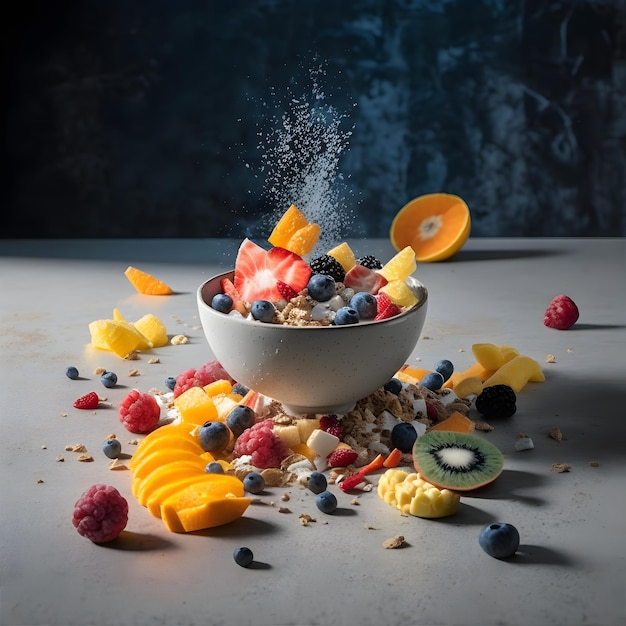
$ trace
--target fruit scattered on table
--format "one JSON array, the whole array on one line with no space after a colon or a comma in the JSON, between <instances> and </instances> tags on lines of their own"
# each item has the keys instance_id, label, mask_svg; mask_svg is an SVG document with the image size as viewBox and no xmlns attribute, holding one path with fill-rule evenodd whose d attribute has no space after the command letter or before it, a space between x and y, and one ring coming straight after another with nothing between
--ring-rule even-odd
<instances>
[{"instance_id":1,"label":"fruit scattered on table","mask_svg":"<svg viewBox=\"0 0 626 626\"><path fill-rule=\"evenodd\" d=\"M77 380L79 377L79 372L77 368L73 366L71 366L66 368L65 374L69 379L73 380Z\"/></svg>"},{"instance_id":2,"label":"fruit scattered on table","mask_svg":"<svg viewBox=\"0 0 626 626\"><path fill-rule=\"evenodd\" d=\"M243 486L245 491L254 495L259 494L263 492L265 488L265 480L259 472L253 471L245 475L243 482Z\"/></svg>"},{"instance_id":3,"label":"fruit scattered on table","mask_svg":"<svg viewBox=\"0 0 626 626\"><path fill-rule=\"evenodd\" d=\"M114 388L118 381L118 376L113 372L107 371L102 373L100 377L100 381L104 387L109 388Z\"/></svg>"},{"instance_id":4,"label":"fruit scattered on table","mask_svg":"<svg viewBox=\"0 0 626 626\"><path fill-rule=\"evenodd\" d=\"M573 300L565 294L561 294L552 299L547 308L544 314L543 322L545 326L556 329L562 330L566 330L572 327L579 318L579 309Z\"/></svg>"},{"instance_id":5,"label":"fruit scattered on table","mask_svg":"<svg viewBox=\"0 0 626 626\"><path fill-rule=\"evenodd\" d=\"M125 528L128 521L128 502L115 487L102 484L95 484L82 494L75 503L71 521L79 534L95 543L105 543L116 539Z\"/></svg>"},{"instance_id":6,"label":"fruit scattered on table","mask_svg":"<svg viewBox=\"0 0 626 626\"><path fill-rule=\"evenodd\" d=\"M268 239L273 246L283 248L292 252L300 256L306 256L314 247L320 235L321 229L318 224L310 222L306 217L293 203L285 212L275 225Z\"/></svg>"},{"instance_id":7,"label":"fruit scattered on table","mask_svg":"<svg viewBox=\"0 0 626 626\"><path fill-rule=\"evenodd\" d=\"M402 514L431 519L445 517L455 514L458 510L460 499L459 494L447 489L440 489L424 480L419 473L410 473L406 471L397 469L388 469L379 479L377 489L378 496L391 506L398 509Z\"/></svg>"},{"instance_id":8,"label":"fruit scattered on table","mask_svg":"<svg viewBox=\"0 0 626 626\"><path fill-rule=\"evenodd\" d=\"M518 550L520 542L520 537L519 532L516 527L508 523L495 522L487 525L480 531L479 538L479 543L482 549L489 555L498 559L504 559L512 557Z\"/></svg>"},{"instance_id":9,"label":"fruit scattered on table","mask_svg":"<svg viewBox=\"0 0 626 626\"><path fill-rule=\"evenodd\" d=\"M234 550L233 557L236 563L242 567L247 567L251 565L253 561L254 557L253 553L251 549L247 547L239 547Z\"/></svg>"},{"instance_id":10,"label":"fruit scattered on table","mask_svg":"<svg viewBox=\"0 0 626 626\"><path fill-rule=\"evenodd\" d=\"M91 410L95 409L99 406L100 400L98 394L95 392L90 392L76 399L73 404L74 408L85 410Z\"/></svg>"},{"instance_id":11,"label":"fruit scattered on table","mask_svg":"<svg viewBox=\"0 0 626 626\"><path fill-rule=\"evenodd\" d=\"M510 417L515 413L517 409L516 405L517 397L515 392L509 385L503 384L497 384L490 386L485 386L475 400L475 406L479 413L487 419L498 419Z\"/></svg>"},{"instance_id":12,"label":"fruit scattered on table","mask_svg":"<svg viewBox=\"0 0 626 626\"><path fill-rule=\"evenodd\" d=\"M326 514L331 514L335 512L337 508L338 503L335 494L330 491L326 490L318 494L317 493L315 500L317 508L322 512Z\"/></svg>"},{"instance_id":13,"label":"fruit scattered on table","mask_svg":"<svg viewBox=\"0 0 626 626\"><path fill-rule=\"evenodd\" d=\"M411 245L415 253L416 259L421 262L432 262L441 261L451 258L463 247L469 236L471 228L471 217L469 208L463 199L456 195L444 193L432 193L415 198L402 207L393 219L389 232L391 243L397 251Z\"/></svg>"},{"instance_id":14,"label":"fruit scattered on table","mask_svg":"<svg viewBox=\"0 0 626 626\"><path fill-rule=\"evenodd\" d=\"M133 266L129 266L124 273L129 281L139 294L146 295L170 295L174 293L171 287L151 274Z\"/></svg>"},{"instance_id":15,"label":"fruit scattered on table","mask_svg":"<svg viewBox=\"0 0 626 626\"><path fill-rule=\"evenodd\" d=\"M122 448L121 443L117 438L109 438L104 441L102 446L103 452L109 459L115 459L119 457L121 453Z\"/></svg>"},{"instance_id":16,"label":"fruit scattered on table","mask_svg":"<svg viewBox=\"0 0 626 626\"><path fill-rule=\"evenodd\" d=\"M119 413L120 421L129 432L137 434L145 434L153 430L157 425L159 421L161 413L160 407L152 394L133 389L125 397L120 403L119 408Z\"/></svg>"},{"instance_id":17,"label":"fruit scattered on table","mask_svg":"<svg viewBox=\"0 0 626 626\"><path fill-rule=\"evenodd\" d=\"M317 471L312 471L307 480L307 488L315 494L319 494L326 491L328 483L325 474L321 472Z\"/></svg>"},{"instance_id":18,"label":"fruit scattered on table","mask_svg":"<svg viewBox=\"0 0 626 626\"><path fill-rule=\"evenodd\" d=\"M504 461L502 453L493 443L472 434L439 430L430 430L416 440L412 453L415 468L424 480L440 488L445 488L457 491L469 491L493 482L502 473Z\"/></svg>"}]
</instances>

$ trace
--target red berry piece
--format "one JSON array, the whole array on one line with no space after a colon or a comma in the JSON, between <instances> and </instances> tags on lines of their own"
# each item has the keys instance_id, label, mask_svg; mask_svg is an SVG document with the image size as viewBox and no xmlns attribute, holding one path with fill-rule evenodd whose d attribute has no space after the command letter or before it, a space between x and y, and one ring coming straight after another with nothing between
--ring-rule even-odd
<instances>
[{"instance_id":1,"label":"red berry piece","mask_svg":"<svg viewBox=\"0 0 626 626\"><path fill-rule=\"evenodd\" d=\"M98 407L100 401L97 392L90 392L74 400L73 406L78 409L92 410Z\"/></svg>"},{"instance_id":2,"label":"red berry piece","mask_svg":"<svg viewBox=\"0 0 626 626\"><path fill-rule=\"evenodd\" d=\"M374 319L376 321L383 320L400 314L401 310L391 299L384 291L375 296L377 300L377 313Z\"/></svg>"},{"instance_id":3,"label":"red berry piece","mask_svg":"<svg viewBox=\"0 0 626 626\"><path fill-rule=\"evenodd\" d=\"M96 484L83 493L75 503L72 518L72 523L80 535L89 539L95 543L104 543L117 538L127 525L128 517L128 502L114 487L101 484Z\"/></svg>"},{"instance_id":4,"label":"red berry piece","mask_svg":"<svg viewBox=\"0 0 626 626\"><path fill-rule=\"evenodd\" d=\"M284 299L288 301L297 296L299 294L290 286L282 281L277 281L277 288L280 294Z\"/></svg>"},{"instance_id":5,"label":"red berry piece","mask_svg":"<svg viewBox=\"0 0 626 626\"><path fill-rule=\"evenodd\" d=\"M352 288L355 292L366 292L374 295L377 294L381 287L385 286L388 282L386 278L376 271L362 265L356 264L347 272L343 281L346 287Z\"/></svg>"},{"instance_id":6,"label":"red berry piece","mask_svg":"<svg viewBox=\"0 0 626 626\"><path fill-rule=\"evenodd\" d=\"M176 378L176 383L173 390L174 399L193 386L203 387L217 380L223 379L228 380L233 384L235 383L234 379L229 375L220 363L215 359L204 364L198 368L190 368L180 373Z\"/></svg>"},{"instance_id":7,"label":"red berry piece","mask_svg":"<svg viewBox=\"0 0 626 626\"><path fill-rule=\"evenodd\" d=\"M270 420L263 420L246 429L236 440L233 451L233 456L236 458L246 455L250 455L252 465L260 469L273 468L280 467L282 460L293 453L286 445L280 437L273 432L273 422Z\"/></svg>"},{"instance_id":8,"label":"red berry piece","mask_svg":"<svg viewBox=\"0 0 626 626\"><path fill-rule=\"evenodd\" d=\"M551 328L562 330L568 329L575 324L579 317L579 311L577 305L566 295L562 294L555 297L548 306L544 314L544 325Z\"/></svg>"},{"instance_id":9,"label":"red berry piece","mask_svg":"<svg viewBox=\"0 0 626 626\"><path fill-rule=\"evenodd\" d=\"M153 430L159 422L161 410L159 405L152 395L135 389L128 393L126 397L120 402L119 409L120 421L129 432L139 434L145 434Z\"/></svg>"},{"instance_id":10,"label":"red berry piece","mask_svg":"<svg viewBox=\"0 0 626 626\"><path fill-rule=\"evenodd\" d=\"M341 439L343 434L343 428L341 427L339 418L335 415L331 414L332 415L323 415L320 419L320 429L333 435Z\"/></svg>"},{"instance_id":11,"label":"red berry piece","mask_svg":"<svg viewBox=\"0 0 626 626\"><path fill-rule=\"evenodd\" d=\"M330 467L346 467L355 462L358 457L357 451L349 448L338 448L332 451L327 459L328 463Z\"/></svg>"}]
</instances>

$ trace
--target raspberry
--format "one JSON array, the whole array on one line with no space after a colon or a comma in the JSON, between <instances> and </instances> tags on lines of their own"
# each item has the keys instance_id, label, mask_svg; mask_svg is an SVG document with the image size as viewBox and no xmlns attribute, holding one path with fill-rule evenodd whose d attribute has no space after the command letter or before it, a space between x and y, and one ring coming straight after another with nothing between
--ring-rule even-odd
<instances>
[{"instance_id":1,"label":"raspberry","mask_svg":"<svg viewBox=\"0 0 626 626\"><path fill-rule=\"evenodd\" d=\"M251 464L259 469L274 468L280 467L281 461L292 453L280 437L273 432L273 422L270 420L264 420L257 423L243 432L236 440L233 451L233 456L236 458L246 455L251 455Z\"/></svg>"},{"instance_id":2,"label":"raspberry","mask_svg":"<svg viewBox=\"0 0 626 626\"><path fill-rule=\"evenodd\" d=\"M352 464L358 458L358 454L355 450L348 448L337 448L328 456L327 460L330 467L346 467Z\"/></svg>"},{"instance_id":3,"label":"raspberry","mask_svg":"<svg viewBox=\"0 0 626 626\"><path fill-rule=\"evenodd\" d=\"M377 303L377 313L374 320L379 321L395 316L401 313L400 309L391 299L385 292L380 292L376 295Z\"/></svg>"},{"instance_id":4,"label":"raspberry","mask_svg":"<svg viewBox=\"0 0 626 626\"><path fill-rule=\"evenodd\" d=\"M228 380L232 383L235 383L234 379L228 374L220 363L215 359L204 364L198 368L191 368L180 373L176 378L176 383L173 390L174 399L193 386L203 387L208 384L217 380L223 379Z\"/></svg>"},{"instance_id":5,"label":"raspberry","mask_svg":"<svg viewBox=\"0 0 626 626\"><path fill-rule=\"evenodd\" d=\"M96 392L90 392L75 400L73 404L74 408L89 410L97 408L99 404L99 398Z\"/></svg>"},{"instance_id":6,"label":"raspberry","mask_svg":"<svg viewBox=\"0 0 626 626\"><path fill-rule=\"evenodd\" d=\"M159 422L161 409L159 405L153 396L147 393L134 389L128 393L126 397L120 402L119 409L120 421L129 432L139 434L144 434L149 432L155 428Z\"/></svg>"},{"instance_id":7,"label":"raspberry","mask_svg":"<svg viewBox=\"0 0 626 626\"><path fill-rule=\"evenodd\" d=\"M575 324L579 317L579 311L577 305L566 295L562 294L557 296L550 302L544 314L544 325L551 328L562 330L568 329Z\"/></svg>"},{"instance_id":8,"label":"raspberry","mask_svg":"<svg viewBox=\"0 0 626 626\"><path fill-rule=\"evenodd\" d=\"M314 274L322 274L330 276L337 282L343 282L345 277L345 270L339 261L330 255L324 254L314 259L310 262L310 266Z\"/></svg>"},{"instance_id":9,"label":"raspberry","mask_svg":"<svg viewBox=\"0 0 626 626\"><path fill-rule=\"evenodd\" d=\"M115 487L100 484L96 484L83 493L75 503L72 518L72 522L80 535L89 539L95 543L103 543L116 539L126 526L128 519L128 502Z\"/></svg>"},{"instance_id":10,"label":"raspberry","mask_svg":"<svg viewBox=\"0 0 626 626\"><path fill-rule=\"evenodd\" d=\"M511 417L516 411L516 396L515 392L510 386L503 384L499 384L487 387L476 397L475 405L478 412L488 419Z\"/></svg>"},{"instance_id":11,"label":"raspberry","mask_svg":"<svg viewBox=\"0 0 626 626\"><path fill-rule=\"evenodd\" d=\"M335 415L323 415L320 419L320 429L333 435L341 439L343 433L343 429L340 424L339 418Z\"/></svg>"},{"instance_id":12,"label":"raspberry","mask_svg":"<svg viewBox=\"0 0 626 626\"><path fill-rule=\"evenodd\" d=\"M279 292L284 299L288 301L297 296L298 294L293 288L286 283L282 281L277 281L277 288Z\"/></svg>"},{"instance_id":13,"label":"raspberry","mask_svg":"<svg viewBox=\"0 0 626 626\"><path fill-rule=\"evenodd\" d=\"M357 262L358 264L373 270L382 269L383 265L382 266L382 262L372 255L367 255L358 259Z\"/></svg>"}]
</instances>

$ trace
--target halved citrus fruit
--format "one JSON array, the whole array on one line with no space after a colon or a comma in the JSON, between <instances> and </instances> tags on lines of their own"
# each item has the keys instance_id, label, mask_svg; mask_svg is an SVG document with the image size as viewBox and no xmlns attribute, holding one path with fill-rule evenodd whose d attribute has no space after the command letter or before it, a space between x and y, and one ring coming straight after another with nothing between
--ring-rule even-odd
<instances>
[{"instance_id":1,"label":"halved citrus fruit","mask_svg":"<svg viewBox=\"0 0 626 626\"><path fill-rule=\"evenodd\" d=\"M124 273L127 278L139 293L145 295L170 295L174 293L171 287L151 274L130 265Z\"/></svg>"},{"instance_id":2,"label":"halved citrus fruit","mask_svg":"<svg viewBox=\"0 0 626 626\"><path fill-rule=\"evenodd\" d=\"M458 252L468 239L471 227L471 218L469 208L465 201L457 195L443 193L432 193L415 198L406 204L395 216L390 227L390 240L395 249L399 251L410 245L415 252L416 259L421 262L432 262L448 259Z\"/></svg>"}]
</instances>

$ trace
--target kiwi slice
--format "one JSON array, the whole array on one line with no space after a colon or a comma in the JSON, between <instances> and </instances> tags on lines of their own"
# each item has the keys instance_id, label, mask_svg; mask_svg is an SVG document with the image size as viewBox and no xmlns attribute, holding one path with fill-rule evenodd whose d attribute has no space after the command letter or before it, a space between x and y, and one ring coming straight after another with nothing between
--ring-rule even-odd
<instances>
[{"instance_id":1,"label":"kiwi slice","mask_svg":"<svg viewBox=\"0 0 626 626\"><path fill-rule=\"evenodd\" d=\"M430 431L417 438L412 450L413 459L415 467L423 479L439 488L445 488L456 491L469 491L488 484L495 480L503 471L503 455L495 445L474 435L450 431Z\"/></svg>"}]
</instances>

